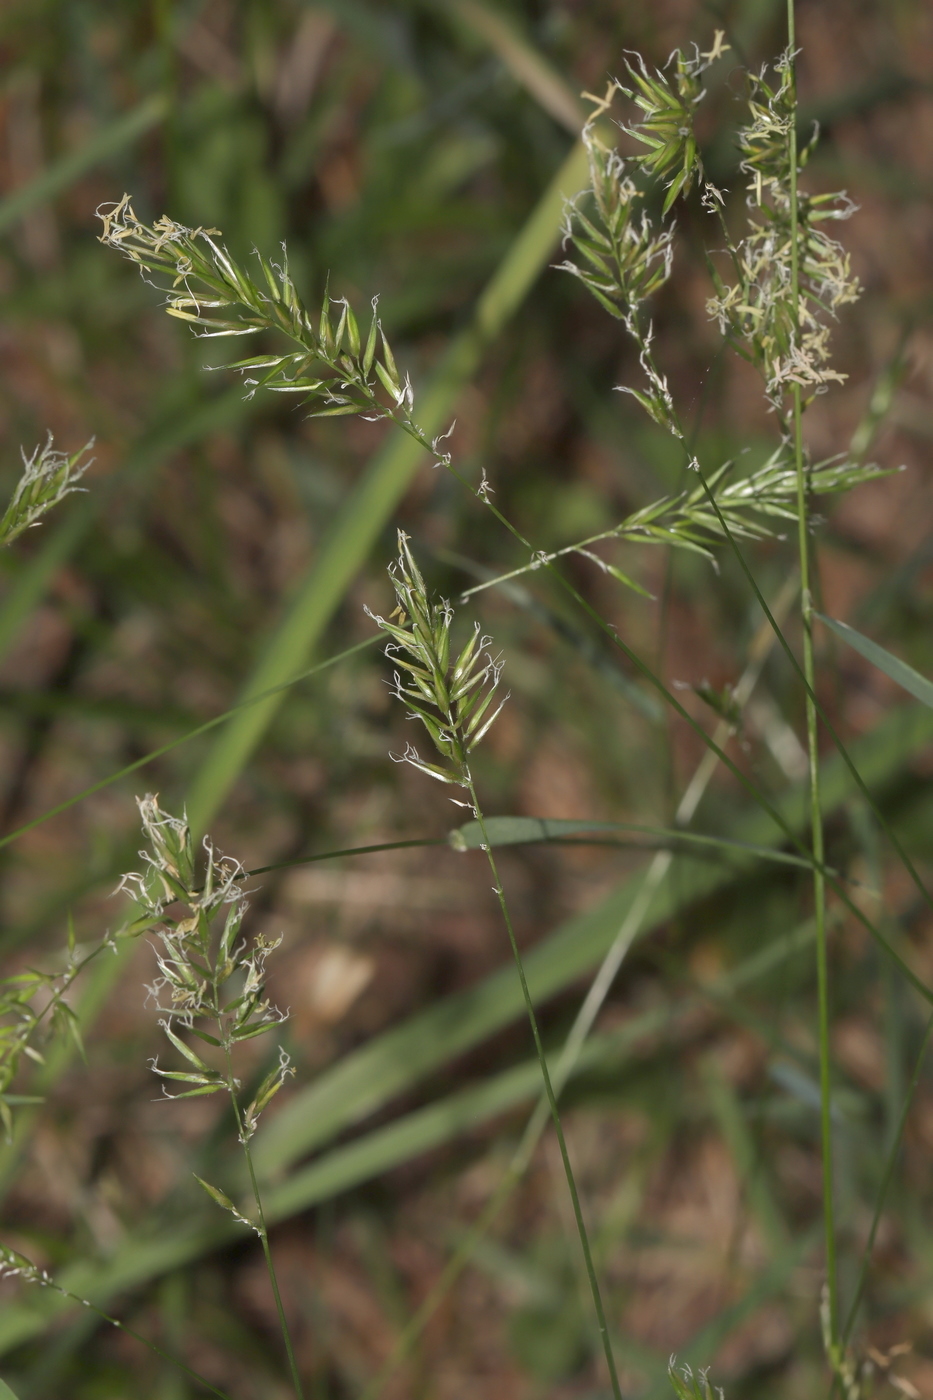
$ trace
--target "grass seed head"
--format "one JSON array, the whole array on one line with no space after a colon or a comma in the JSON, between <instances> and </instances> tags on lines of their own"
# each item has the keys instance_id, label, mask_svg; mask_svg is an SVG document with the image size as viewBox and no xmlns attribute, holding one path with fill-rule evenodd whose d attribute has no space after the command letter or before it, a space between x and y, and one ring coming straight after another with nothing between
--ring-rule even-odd
<instances>
[{"instance_id":1,"label":"grass seed head","mask_svg":"<svg viewBox=\"0 0 933 1400\"><path fill-rule=\"evenodd\" d=\"M385 654L397 668L392 682L395 695L408 707L409 717L418 720L427 731L442 763L427 763L410 743L399 758L442 782L469 786L468 757L485 736L509 696L494 704L501 676L503 661L489 652L491 638L482 635L478 623L456 659L451 659L450 632L454 611L448 600L431 600L406 534L398 531L399 556L389 569L398 605L389 619L367 612L390 639Z\"/></svg>"}]
</instances>

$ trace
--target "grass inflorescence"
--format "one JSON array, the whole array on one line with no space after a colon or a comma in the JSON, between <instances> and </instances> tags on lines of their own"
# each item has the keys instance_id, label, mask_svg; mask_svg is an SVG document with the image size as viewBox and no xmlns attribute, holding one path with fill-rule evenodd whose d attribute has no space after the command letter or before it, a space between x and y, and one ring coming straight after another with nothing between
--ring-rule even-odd
<instances>
[{"instance_id":1,"label":"grass inflorescence","mask_svg":"<svg viewBox=\"0 0 933 1400\"><path fill-rule=\"evenodd\" d=\"M909 775L933 695L925 676L829 613L823 563L847 529L818 515L842 499L895 500L891 453L872 446L908 372L905 328L859 424L842 437L824 396L847 394L856 357L842 335L864 291L840 227L857 212L846 191L830 191L818 124L802 122L794 0L770 63L752 64L745 13L658 63L621 43L605 96L576 98L520 25L466 0L447 15L386 16L383 63L420 58L372 115L371 163L396 172L357 207L351 190L366 161L332 152L320 175L332 231L286 229L277 211L340 122L304 115L342 20L310 11L277 70L274 6L251 28L257 101L275 115L278 193L259 156L242 217L227 222L187 177L164 182L179 216L138 217L150 198L101 204L102 244L136 266L134 315L154 287L193 336L148 430L98 497L66 516L86 463L47 444L26 457L0 528L21 577L0 609L1 647L125 482L137 493L94 536L105 600L96 614L67 570L55 584L75 640L39 712L10 688L28 738L23 780L11 779L4 847L54 841L65 811L85 811L97 854L54 905L57 951L21 957L0 984L0 1187L28 1194L23 1163L46 1161L63 1085L93 1084L102 1043L87 1036L118 974L138 1001L134 1054L162 1086L153 1121L188 1124L172 1161L130 1187L118 1150L83 1196L94 1207L66 1239L28 1223L0 1252L0 1276L25 1288L0 1329L20 1396L98 1394L125 1359L76 1326L43 1355L35 1344L55 1314L79 1307L152 1351L151 1394L181 1398L190 1384L222 1396L439 1394L448 1381L431 1348L470 1266L509 1308L495 1335L531 1384L609 1385L612 1394L704 1400L726 1393L872 1395L879 1376L907 1394L909 1306L893 1294L877 1244L909 1256L895 1222L918 1218L902 1163L923 1092L933 990L917 922L933 905L922 858L925 809ZM372 259L391 243L401 189L440 218L465 181L488 182L501 91L478 69L451 86L435 29L452 18L575 137L568 188L547 187L519 233L498 224L465 273L509 249L431 385L424 371L459 312L451 286L419 281L424 257ZM587 468L566 494L541 454L508 475L509 437L462 390L558 244L560 269L593 299L569 313L571 282L548 273L533 313L551 328L590 439L612 439L626 490ZM128 687L129 723L157 730L102 764L92 744L66 797L23 796L56 714L93 716L114 669L100 632L127 577L146 603L122 619L137 649L165 615L166 690L146 708L151 675ZM393 1207L365 1185L468 1132L485 1156L469 1224L446 1229L430 1269L393 1240ZM450 894L492 967L507 942L515 973L407 1002L379 961L396 878L407 920L426 919L444 965ZM156 46L169 93L178 52L217 68L186 142L215 103L236 176L250 162L244 73L222 40L165 13ZM859 738L843 662L834 696L818 623L824 614L834 634L921 706ZM433 85L439 122L483 92L488 127L465 125L435 160L406 168L417 83ZM146 845L115 925L87 894L130 863L127 777L153 766L173 800L137 799ZM359 561L397 515L405 520L387 576L394 609L339 608ZM215 1249L266 1265L256 1299L221 1326ZM30 205L20 256L50 278L58 237L41 212L56 166ZM353 1272L392 1325L347 1345L345 1320ZM313 1234L273 1250L273 1228L340 1197L349 1233L320 1209ZM39 138L25 81L11 96L13 165ZM397 876L353 869L336 897L317 862L412 860ZM164 493L144 484L159 454L192 448L192 461ZM531 1039L449 1069L522 1013ZM166 99L100 138L113 151L173 107ZM554 131L539 128L523 172L555 165ZM217 364L209 341L253 337L256 353ZM129 565L144 504L156 517L143 566ZM371 899L379 915L334 923L330 905ZM200 402L203 359L236 386ZM390 666L392 707L366 649L379 637ZM63 502L61 533L43 532L30 556L27 531ZM511 433L534 442L550 388ZM900 599L926 567L923 545L890 594ZM209 464L193 446L218 424L222 444ZM383 543L361 599L385 589ZM501 373L501 398L520 397L520 371ZM434 473L402 503L418 461ZM309 656L336 616L328 659ZM687 311L705 308L707 323L690 341ZM342 467L376 448L358 482ZM689 357L703 361L701 389L686 382ZM230 496L212 494L235 469L243 476ZM496 208L506 222L516 164ZM51 360L79 363L60 336ZM594 374L588 345L612 345ZM784 1342L769 1353L765 1310ZM552 1144L559 1182L542 1186ZM327 753L326 783L308 756ZM572 754L590 744L587 777ZM697 637L677 636L679 608Z\"/></svg>"}]
</instances>

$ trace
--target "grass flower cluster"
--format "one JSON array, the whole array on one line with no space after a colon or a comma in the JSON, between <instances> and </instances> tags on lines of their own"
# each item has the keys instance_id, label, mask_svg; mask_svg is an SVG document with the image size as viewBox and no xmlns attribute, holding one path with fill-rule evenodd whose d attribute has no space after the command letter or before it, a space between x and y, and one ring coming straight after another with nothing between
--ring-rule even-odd
<instances>
[{"instance_id":1,"label":"grass flower cluster","mask_svg":"<svg viewBox=\"0 0 933 1400\"><path fill-rule=\"evenodd\" d=\"M390 620L374 615L377 626L391 638L385 655L406 674L394 673L394 692L427 731L442 763L426 763L410 744L401 759L440 781L466 787L472 782L467 757L476 748L501 712L505 699L494 706L503 664L487 651L492 639L481 634L478 622L455 660L450 655L450 631L454 612L448 601L434 602L428 596L424 580L410 548L409 537L399 531L399 561L389 569L398 604Z\"/></svg>"},{"instance_id":2,"label":"grass flower cluster","mask_svg":"<svg viewBox=\"0 0 933 1400\"><path fill-rule=\"evenodd\" d=\"M704 840L744 862L766 854L803 868L811 882L812 918L805 931L815 950L817 1059L825 1290L822 1327L831 1385L848 1400L868 1395L866 1361L851 1341L883 1204L933 1020L927 1030L897 1135L889 1144L875 1216L853 1288L840 1278L828 936L837 908L855 915L927 1002L933 996L826 855L814 621L815 499L836 496L888 474L855 448L813 462L804 440L803 415L814 399L846 378L831 362L831 328L862 292L845 250L826 230L855 211L845 193L807 194L799 185L818 136L799 146L794 5L788 0L788 45L771 68L746 74L746 116L736 135L741 208L708 180L694 123L709 74L730 49L719 29L706 52L676 50L660 71L633 54L581 127L589 181L564 207L564 269L588 291L632 345L642 379L618 386L677 447L687 484L566 545L534 538L495 501L484 469L478 485L455 460L449 432L435 437L418 421L411 378L397 363L373 299L367 318L326 288L313 313L298 295L283 245L279 262L259 251L252 271L231 255L219 229L139 219L129 196L101 208L101 243L130 260L164 296L166 311L204 337L258 336L263 351L225 366L241 377L248 399L265 390L294 395L310 418L358 416L395 425L466 490L521 553L515 567L490 573L461 594L461 602L519 578L548 578L601 636L701 738L706 750L668 828L626 827L667 837L617 924L559 1057L548 1052L495 850L514 841L574 838L608 823L552 822L530 837L528 820L486 816L473 757L503 710L503 658L477 621L460 637L455 607L428 585L431 574L408 532L397 530L397 557L387 568L396 606L387 618L365 609L386 644L394 696L427 740L390 757L458 792L450 798L472 818L449 842L458 851L482 851L515 967L539 1073L536 1107L499 1193L403 1335L384 1372L365 1393L368 1400L410 1352L550 1124L557 1146L604 1374L615 1400L623 1396L605 1274L562 1124L560 1097L582 1058L605 1000L668 875L677 841ZM42 1104L27 1073L50 1036L82 1038L70 991L89 963L146 933L153 939L156 970L146 996L166 1045L150 1064L167 1100L224 1097L250 1189L242 1200L197 1175L210 1200L260 1239L294 1394L302 1400L304 1382L276 1272L264 1204L266 1185L253 1143L264 1109L295 1075L284 1045L270 1052L255 1084L245 1042L274 1034L288 1018L266 995L267 962L282 940L249 931L248 871L149 795L137 800L144 837L143 867L120 881L131 908L122 925L90 949L78 946L71 928L64 958L53 971L30 968L0 982L0 1120L12 1143L18 1113ZM720 716L709 734L562 569L568 558L584 560L640 595L648 592L616 562L619 546L669 546L713 563L729 550L765 619L744 675L735 687L693 686ZM677 249L676 206L691 198L710 236L702 252L710 280L706 311L726 344L757 369L773 435L769 448L744 475L737 460L706 459L660 355L650 305L672 277ZM790 658L805 717L809 829L803 830L727 752L773 644ZM717 762L738 778L794 854L688 830ZM0 526L0 544L9 544L77 488L88 448L70 457L53 450L52 438L31 456ZM797 585L769 607L743 550L749 542L785 539L794 536L800 585L800 655L781 629ZM1 1248L0 1273L74 1301L87 1301L14 1248ZM708 1374L671 1361L667 1376L678 1400L715 1400ZM636 151L625 157L606 138L608 113L621 102L630 116L620 127ZM829 722L825 727L870 804L870 794ZM933 907L916 869L891 836L920 895ZM359 852L439 842L431 838L360 848ZM179 1361L185 1373L221 1397L225 1393Z\"/></svg>"}]
</instances>

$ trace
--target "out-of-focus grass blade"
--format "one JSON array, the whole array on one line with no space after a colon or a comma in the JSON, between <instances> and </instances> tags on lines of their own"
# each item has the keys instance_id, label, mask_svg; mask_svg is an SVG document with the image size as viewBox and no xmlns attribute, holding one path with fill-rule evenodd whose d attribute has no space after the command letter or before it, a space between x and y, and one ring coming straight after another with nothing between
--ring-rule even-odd
<instances>
[{"instance_id":1,"label":"out-of-focus grass blade","mask_svg":"<svg viewBox=\"0 0 933 1400\"><path fill-rule=\"evenodd\" d=\"M65 190L85 173L133 143L162 120L168 108L168 98L161 93L146 99L130 111L104 126L74 151L56 161L29 183L11 192L0 203L0 232L5 231L27 212Z\"/></svg>"},{"instance_id":2,"label":"out-of-focus grass blade","mask_svg":"<svg viewBox=\"0 0 933 1400\"><path fill-rule=\"evenodd\" d=\"M294 1098L256 1137L255 1156L271 1195L287 1186L280 1175L304 1153L332 1138L521 1014L522 1001L512 967L506 967L477 986L428 1009L347 1057ZM183 1228L160 1228L152 1236L136 1235L106 1264L84 1263L66 1271L61 1279L69 1289L102 1305L106 1298L192 1260L229 1240L233 1232L226 1222L194 1220ZM597 908L567 922L528 955L525 965L533 995L540 999L570 985L589 969L611 943L639 882L630 879ZM868 784L877 784L901 768L909 756L933 737L933 714L922 706L891 712L874 732L854 745L854 755ZM678 856L679 874L663 887L643 925L644 930L735 876ZM0 1353L40 1333L65 1305L46 1292L26 1305L6 1308L0 1317ZM825 765L823 788L824 811L833 811L851 792L851 780L837 755ZM781 803L788 821L801 828L807 820L807 793L801 784ZM769 819L757 809L736 822L743 835L777 840ZM108 987L107 969L118 968L123 959L107 958L94 969L101 982L85 989L90 1005L97 1006ZM320 1196L327 1157L306 1170L321 1170L321 1178L305 1177L305 1189ZM440 1132L438 1117L423 1118L424 1134ZM386 1152L400 1149L391 1135L383 1142ZM489 1103L496 1103L501 1088L489 1091ZM478 1113L476 1100L466 1099L466 1108ZM358 1143L336 1151L363 1151ZM340 1189L337 1173L332 1174L333 1189Z\"/></svg>"},{"instance_id":3,"label":"out-of-focus grass blade","mask_svg":"<svg viewBox=\"0 0 933 1400\"><path fill-rule=\"evenodd\" d=\"M119 946L116 956L109 952L101 955L84 973L80 983L80 997L76 1008L82 1028L86 1028L96 1020L126 964L135 950L135 941L129 939ZM30 1140L39 1108L24 1108L15 1116L12 1141L0 1141L0 1199L9 1188ZM71 1037L58 1040L46 1054L45 1064L38 1069L34 1087L40 1095L47 1096L73 1061L77 1049Z\"/></svg>"},{"instance_id":4,"label":"out-of-focus grass blade","mask_svg":"<svg viewBox=\"0 0 933 1400\"><path fill-rule=\"evenodd\" d=\"M232 389L169 418L167 427L163 414L155 427L143 433L116 472L102 481L93 480L87 483L88 489L72 507L68 514L48 535L41 549L16 576L0 608L0 659L6 653L30 614L40 601L57 569L68 559L87 534L113 494L127 476L140 476L151 470L172 452L187 446L220 427L226 427L251 409L240 389Z\"/></svg>"},{"instance_id":5,"label":"out-of-focus grass blade","mask_svg":"<svg viewBox=\"0 0 933 1400\"><path fill-rule=\"evenodd\" d=\"M17 1400L16 1396L10 1387L0 1378L0 1400Z\"/></svg>"},{"instance_id":6,"label":"out-of-focus grass blade","mask_svg":"<svg viewBox=\"0 0 933 1400\"><path fill-rule=\"evenodd\" d=\"M302 1092L259 1132L254 1151L259 1172L268 1180L305 1154L382 1106L427 1075L515 1019L522 1010L517 985L510 965L476 986L418 1014L343 1059ZM560 927L529 954L525 962L533 995L540 999L555 994L585 973L607 949L637 892L637 881L629 880L598 907ZM855 747L866 782L880 782L933 734L933 719L922 709L893 714ZM684 860L677 879L661 890L644 924L645 930L730 880L734 873ZM87 1008L82 1001L82 1021L87 1025L123 964L123 957L100 962L86 988ZM827 763L823 786L824 810L831 811L848 793L845 771L838 757ZM0 1189L8 1182L28 1131L23 1114L12 1146L0 1150ZM776 839L768 821L760 812L741 819L736 826L746 838L764 828L763 844ZM783 806L789 820L800 826L805 820L805 795L802 789L789 794Z\"/></svg>"},{"instance_id":7,"label":"out-of-focus grass blade","mask_svg":"<svg viewBox=\"0 0 933 1400\"><path fill-rule=\"evenodd\" d=\"M695 1334L683 1352L683 1359L698 1369L709 1364L710 1360L728 1336L768 1301L784 1289L793 1274L816 1244L820 1232L817 1226L806 1231L785 1246L773 1259L767 1268L745 1287L737 1301L722 1311ZM669 1394L670 1390L662 1385L650 1393L650 1400Z\"/></svg>"},{"instance_id":8,"label":"out-of-focus grass blade","mask_svg":"<svg viewBox=\"0 0 933 1400\"><path fill-rule=\"evenodd\" d=\"M787 1245L788 1230L771 1187L761 1154L749 1128L743 1107L735 1089L712 1055L703 1065L703 1077L714 1119L728 1148L748 1203L756 1217L770 1249L776 1254Z\"/></svg>"},{"instance_id":9,"label":"out-of-focus grass blade","mask_svg":"<svg viewBox=\"0 0 933 1400\"><path fill-rule=\"evenodd\" d=\"M349 1126L522 1014L521 992L512 967L507 965L477 986L448 997L347 1056L295 1096L258 1132L253 1153L258 1169L267 1179ZM536 1001L552 996L585 974L608 949L637 894L641 876L625 881L599 905L569 920L529 952L524 959L529 986ZM866 783L876 784L901 768L906 758L933 737L933 715L921 708L912 707L890 713L874 732L852 746ZM733 880L743 864L729 871L678 854L678 873L660 888L642 924L644 934L676 912ZM851 783L842 761L836 755L825 764L822 787L824 810L831 813L851 792ZM761 811L745 812L735 823L742 836L764 846L776 844L778 837L769 818ZM789 823L801 830L807 820L807 793L799 784L779 804Z\"/></svg>"},{"instance_id":10,"label":"out-of-focus grass blade","mask_svg":"<svg viewBox=\"0 0 933 1400\"><path fill-rule=\"evenodd\" d=\"M449 1141L536 1096L540 1090L540 1069L536 1058L510 1068L476 1086L461 1090L335 1149L283 1182L270 1184L264 1191L264 1211L268 1221L279 1221L348 1190ZM126 1240L107 1263L82 1262L61 1272L61 1286L102 1306L108 1298L146 1282L240 1236L241 1227L221 1216L197 1215L178 1229L140 1232ZM609 1063L619 1069L642 1042L654 1039L682 1008L672 1005L651 1008L615 1032L591 1037L576 1063L574 1074ZM60 1295L39 1294L23 1306L6 1308L0 1316L0 1354L38 1334L69 1305ZM723 987L761 977L773 967L757 954L722 978ZM793 936L783 941L780 957L796 952L797 939Z\"/></svg>"},{"instance_id":11,"label":"out-of-focus grass blade","mask_svg":"<svg viewBox=\"0 0 933 1400\"><path fill-rule=\"evenodd\" d=\"M0 839L0 849L51 818L62 813L86 798L109 786L195 738L222 724L238 710L260 702L267 695L263 692L206 721L84 789L11 832ZM300 682L328 669L373 644L377 637L365 640L297 674L273 689L273 694L289 689ZM295 864L355 853L350 851L341 851L278 863L247 872L252 875ZM433 843L413 841L387 844L369 849L392 849L401 846Z\"/></svg>"},{"instance_id":12,"label":"out-of-focus grass blade","mask_svg":"<svg viewBox=\"0 0 933 1400\"><path fill-rule=\"evenodd\" d=\"M819 613L813 614L839 637L909 693L928 707L933 708L933 683L907 664L848 625Z\"/></svg>"},{"instance_id":13,"label":"out-of-focus grass blade","mask_svg":"<svg viewBox=\"0 0 933 1400\"><path fill-rule=\"evenodd\" d=\"M355 1142L336 1149L289 1177L283 1184L270 1186L264 1192L264 1208L268 1219L281 1220L385 1172L538 1095L541 1084L541 1069L535 1058L504 1071L477 1086L462 1090L371 1132ZM632 1021L622 1032L590 1038L573 1073L609 1062L617 1066L638 1041L657 1032L671 1017L669 1008L658 1008Z\"/></svg>"},{"instance_id":14,"label":"out-of-focus grass blade","mask_svg":"<svg viewBox=\"0 0 933 1400\"><path fill-rule=\"evenodd\" d=\"M255 1146L256 1163L265 1179L274 1179L300 1157L362 1119L522 1014L521 998L512 967L505 967L478 985L425 1010L346 1057L302 1091L259 1131ZM586 973L610 945L639 887L637 878L627 881L598 907L565 923L527 955L526 968L532 993L539 1000L555 994ZM894 710L877 728L852 748L867 784L880 784L933 736L933 715L923 707ZM663 887L643 924L644 931L736 877L735 873L678 857L679 875ZM124 963L123 956L99 961L85 989L80 1010L84 1026L92 1020ZM825 812L832 812L851 792L849 777L837 755L826 764L822 789ZM760 811L739 818L735 827L746 837L760 837L762 845L777 840L770 822ZM802 785L788 794L781 805L789 822L800 828L807 821L807 797ZM0 1152L0 1182L8 1180L28 1131L24 1110L14 1143ZM53 1084L71 1055L65 1047L41 1075L43 1091Z\"/></svg>"},{"instance_id":15,"label":"out-of-focus grass blade","mask_svg":"<svg viewBox=\"0 0 933 1400\"><path fill-rule=\"evenodd\" d=\"M281 1220L352 1188L428 1151L536 1096L540 1090L540 1068L535 1058L508 1069L480 1084L454 1093L332 1151L284 1181L267 1186L263 1194L266 1219ZM237 1223L206 1215L188 1218L183 1227L135 1233L105 1264L82 1263L63 1271L60 1282L72 1292L92 1298L99 1306L114 1294L140 1285L240 1236ZM619 1069L644 1040L654 1040L680 1010L688 1013L694 1002L690 998L683 1006L659 1006L646 1011L615 1032L592 1037L575 1065L574 1074L609 1063ZM38 1295L22 1306L6 1308L0 1316L0 1354L41 1332L52 1319L69 1306L59 1295ZM722 992L764 976L783 958L792 955L813 932L804 928L780 940L767 956L757 953L719 979L717 988Z\"/></svg>"},{"instance_id":16,"label":"out-of-focus grass blade","mask_svg":"<svg viewBox=\"0 0 933 1400\"><path fill-rule=\"evenodd\" d=\"M318 557L292 601L244 689L243 698L275 686L305 663L380 533L404 493L424 455L415 440L395 429L343 506ZM565 198L578 192L587 180L586 153L577 143L553 179L477 303L472 322L451 344L430 388L420 396L416 408L419 422L430 438L445 428L458 395L477 368L484 350L510 319L550 256L560 230ZM281 702L273 697L236 716L217 740L194 779L187 800L188 821L196 834L205 830L261 738Z\"/></svg>"},{"instance_id":17,"label":"out-of-focus grass blade","mask_svg":"<svg viewBox=\"0 0 933 1400\"><path fill-rule=\"evenodd\" d=\"M335 1150L289 1180L264 1190L263 1204L267 1221L280 1220L373 1178L489 1120L536 1095L540 1085L540 1068L536 1059L511 1068L481 1084L453 1094ZM104 1306L107 1299L182 1265L233 1239L242 1237L242 1225L205 1213L174 1229L159 1229L151 1234L137 1234L126 1240L107 1263L83 1262L62 1270L58 1282L71 1292ZM56 1316L71 1306L58 1294L37 1293L23 1305L6 1307L0 1315L0 1354L39 1333ZM616 1064L645 1036L655 1034L671 1012L666 1008L656 1008L611 1035L593 1037L578 1063L578 1068L590 1067L608 1060Z\"/></svg>"},{"instance_id":18,"label":"out-of-focus grass blade","mask_svg":"<svg viewBox=\"0 0 933 1400\"><path fill-rule=\"evenodd\" d=\"M508 19L476 0L448 0L448 4L438 5L435 0L431 7L455 15L488 43L512 75L552 117L574 135L578 135L586 119L586 113L566 81Z\"/></svg>"}]
</instances>

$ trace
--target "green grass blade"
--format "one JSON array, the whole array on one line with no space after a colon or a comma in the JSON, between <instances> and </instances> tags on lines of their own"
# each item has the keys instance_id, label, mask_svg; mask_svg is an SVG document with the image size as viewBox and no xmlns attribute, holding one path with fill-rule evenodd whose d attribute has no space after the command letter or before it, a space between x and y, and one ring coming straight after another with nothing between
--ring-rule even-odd
<instances>
[{"instance_id":1,"label":"green grass blade","mask_svg":"<svg viewBox=\"0 0 933 1400\"><path fill-rule=\"evenodd\" d=\"M244 688L244 698L277 685L308 658L424 457L423 451L413 439L396 429L340 511L334 527ZM429 438L445 428L456 399L478 366L484 350L510 319L550 257L560 230L565 196L574 194L587 180L586 152L577 144L562 165L478 301L472 322L452 343L430 388L421 396L418 406L419 423ZM262 737L281 702L275 696L236 717L217 740L192 784L186 805L193 832L203 833Z\"/></svg>"},{"instance_id":2,"label":"green grass blade","mask_svg":"<svg viewBox=\"0 0 933 1400\"><path fill-rule=\"evenodd\" d=\"M815 616L835 634L909 693L928 707L933 708L933 683L907 664L850 626L815 611Z\"/></svg>"},{"instance_id":3,"label":"green grass blade","mask_svg":"<svg viewBox=\"0 0 933 1400\"><path fill-rule=\"evenodd\" d=\"M541 1078L540 1064L534 1058L497 1074L478 1086L459 1091L376 1130L353 1142L330 1152L307 1167L298 1170L282 1184L268 1186L263 1194L267 1219L282 1220L364 1182L450 1140L537 1096ZM659 1030L671 1016L668 1009L658 1009L641 1016L621 1033L591 1037L574 1072L608 1062L618 1065L635 1043Z\"/></svg>"},{"instance_id":4,"label":"green grass blade","mask_svg":"<svg viewBox=\"0 0 933 1400\"><path fill-rule=\"evenodd\" d=\"M132 144L161 121L168 109L168 98L161 93L147 98L129 112L117 118L92 135L81 147L57 160L30 182L6 196L0 203L0 232L4 232L26 213L62 192L87 172Z\"/></svg>"},{"instance_id":5,"label":"green grass blade","mask_svg":"<svg viewBox=\"0 0 933 1400\"><path fill-rule=\"evenodd\" d=\"M97 513L98 507L88 495L71 504L64 518L49 532L42 547L16 575L0 609L0 658L6 654L17 637L28 618L41 601L52 579L58 570L70 557L86 534Z\"/></svg>"},{"instance_id":6,"label":"green grass blade","mask_svg":"<svg viewBox=\"0 0 933 1400\"><path fill-rule=\"evenodd\" d=\"M17 1400L16 1396L10 1387L0 1378L0 1400Z\"/></svg>"},{"instance_id":7,"label":"green grass blade","mask_svg":"<svg viewBox=\"0 0 933 1400\"><path fill-rule=\"evenodd\" d=\"M810 869L813 863L803 857L757 845L685 829L649 826L641 824L579 819L572 820L501 816L485 820L485 834L491 847L566 841L588 845L584 838L587 833L629 833L653 838L667 844L678 843L745 855L753 854L763 859ZM484 832L478 821L471 821L449 832L448 843L457 851L482 849ZM593 844L601 844L598 838Z\"/></svg>"}]
</instances>

